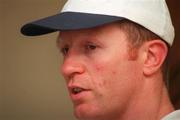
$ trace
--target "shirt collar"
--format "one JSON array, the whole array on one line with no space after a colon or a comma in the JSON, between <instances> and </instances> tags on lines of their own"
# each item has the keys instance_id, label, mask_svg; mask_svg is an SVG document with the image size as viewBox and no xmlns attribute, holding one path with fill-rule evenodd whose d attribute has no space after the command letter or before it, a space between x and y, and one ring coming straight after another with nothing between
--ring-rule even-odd
<instances>
[{"instance_id":1,"label":"shirt collar","mask_svg":"<svg viewBox=\"0 0 180 120\"><path fill-rule=\"evenodd\" d=\"M170 113L161 119L164 120L180 120L180 110L176 110L176 111Z\"/></svg>"}]
</instances>

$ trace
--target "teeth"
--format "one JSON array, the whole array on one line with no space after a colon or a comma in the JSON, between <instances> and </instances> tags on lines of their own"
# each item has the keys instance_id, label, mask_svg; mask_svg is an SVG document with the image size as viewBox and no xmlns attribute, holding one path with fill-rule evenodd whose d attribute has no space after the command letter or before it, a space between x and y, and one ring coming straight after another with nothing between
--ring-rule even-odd
<instances>
[{"instance_id":1,"label":"teeth","mask_svg":"<svg viewBox=\"0 0 180 120\"><path fill-rule=\"evenodd\" d=\"M83 91L83 89L79 88L73 88L72 90L73 94L77 94Z\"/></svg>"}]
</instances>

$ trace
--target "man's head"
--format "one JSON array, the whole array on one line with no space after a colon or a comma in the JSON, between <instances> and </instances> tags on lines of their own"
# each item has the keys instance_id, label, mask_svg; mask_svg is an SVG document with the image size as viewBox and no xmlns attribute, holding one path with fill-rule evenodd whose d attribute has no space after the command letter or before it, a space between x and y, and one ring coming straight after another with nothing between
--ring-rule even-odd
<instances>
[{"instance_id":1,"label":"man's head","mask_svg":"<svg viewBox=\"0 0 180 120\"><path fill-rule=\"evenodd\" d=\"M126 119L132 115L136 115L136 118L141 118L142 120L144 114L155 119L162 117L163 113L160 115L152 116L151 111L162 112L158 107L161 102L165 103L159 100L166 94L162 91L164 83L163 82L161 67L168 53L168 46L171 46L174 38L174 31L166 4L164 0L105 0L69 0L60 14L27 24L21 30L24 35L33 35L31 36L44 34L56 31L60 31L58 39L58 46L62 52L64 57L64 61L62 65L62 73L66 81L69 92L73 102L76 116L80 119L87 120L92 120ZM142 105L150 104L147 108Z\"/></svg>"},{"instance_id":2,"label":"man's head","mask_svg":"<svg viewBox=\"0 0 180 120\"><path fill-rule=\"evenodd\" d=\"M139 75L142 71L135 69L137 68L141 68L137 65L141 65L137 62L133 61L128 61L129 56L128 53L128 43L125 35L123 31L119 28L118 23L113 23L101 27L83 30L73 31L65 31L60 33L61 39L59 43L60 48L64 55L64 62L62 66L62 73L66 80L68 87L70 95L74 104L75 113L78 118L83 120L90 119L98 120L105 119L111 119L119 117L119 113L120 113L128 106L128 102L132 99L135 89L136 84L130 84L132 83L136 83L134 76L139 80L141 76Z\"/></svg>"},{"instance_id":3,"label":"man's head","mask_svg":"<svg viewBox=\"0 0 180 120\"><path fill-rule=\"evenodd\" d=\"M140 101L141 92L146 89L146 85L155 89L151 86L154 82L153 81L157 75L161 76L161 72L160 68L166 56L167 52L167 47L165 43L157 37L143 28L139 27L135 24L128 21L122 22L117 22L109 24L99 27L89 29L72 31L62 31L58 40L58 45L64 56L64 62L62 66L62 74L66 80L70 95L74 104L75 113L78 118L84 120L92 120L123 118L123 114L125 114L131 107L130 106L139 101L143 103L143 100ZM156 82L157 85L162 82L161 80ZM133 41L134 38L136 42ZM134 34L130 33L133 32Z\"/></svg>"}]
</instances>

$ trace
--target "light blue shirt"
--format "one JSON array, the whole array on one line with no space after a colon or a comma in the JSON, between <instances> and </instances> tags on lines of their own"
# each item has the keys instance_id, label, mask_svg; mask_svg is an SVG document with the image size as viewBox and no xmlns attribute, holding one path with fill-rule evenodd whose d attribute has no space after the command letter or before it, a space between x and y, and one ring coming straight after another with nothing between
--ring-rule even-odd
<instances>
[{"instance_id":1,"label":"light blue shirt","mask_svg":"<svg viewBox=\"0 0 180 120\"><path fill-rule=\"evenodd\" d=\"M169 114L162 118L162 120L180 120L180 110L177 110Z\"/></svg>"}]
</instances>

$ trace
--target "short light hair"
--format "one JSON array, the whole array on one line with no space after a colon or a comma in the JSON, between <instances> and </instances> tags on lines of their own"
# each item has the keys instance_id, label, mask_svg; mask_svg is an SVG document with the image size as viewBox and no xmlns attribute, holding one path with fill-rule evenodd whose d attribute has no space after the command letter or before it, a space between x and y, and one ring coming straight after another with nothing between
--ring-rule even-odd
<instances>
[{"instance_id":1,"label":"short light hair","mask_svg":"<svg viewBox=\"0 0 180 120\"><path fill-rule=\"evenodd\" d=\"M130 58L131 60L135 60L138 56L137 57L137 52L138 48L140 48L142 44L146 42L146 41L155 40L159 39L165 42L167 46L168 50L170 46L162 39L160 37L149 30L142 26L128 20L122 20L124 21L119 21L120 29L121 29L125 32L127 39L128 40L130 44L129 45L129 52ZM163 78L166 85L167 85L168 75L168 61L167 56L161 67Z\"/></svg>"}]
</instances>

